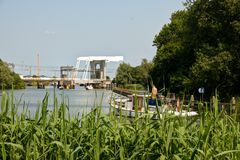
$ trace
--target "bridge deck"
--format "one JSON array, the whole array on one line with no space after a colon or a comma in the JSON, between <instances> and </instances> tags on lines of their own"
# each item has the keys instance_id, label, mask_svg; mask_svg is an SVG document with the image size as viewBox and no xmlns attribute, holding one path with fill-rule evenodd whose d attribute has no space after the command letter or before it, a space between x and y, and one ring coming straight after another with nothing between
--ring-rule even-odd
<instances>
[{"instance_id":1,"label":"bridge deck","mask_svg":"<svg viewBox=\"0 0 240 160\"><path fill-rule=\"evenodd\" d=\"M24 77L21 79L28 82L33 81L43 81L41 82L46 81L54 82L57 81L73 81L74 83L81 84L91 83L92 84L96 83L100 83L107 80L103 79L87 79L71 78L57 78L41 77L40 78L34 77L35 78L31 77Z\"/></svg>"}]
</instances>

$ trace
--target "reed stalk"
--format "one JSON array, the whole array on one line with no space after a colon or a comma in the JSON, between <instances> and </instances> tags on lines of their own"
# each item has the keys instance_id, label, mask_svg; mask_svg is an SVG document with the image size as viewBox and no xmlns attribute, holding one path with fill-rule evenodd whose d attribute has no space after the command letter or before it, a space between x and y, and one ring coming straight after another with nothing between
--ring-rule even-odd
<instances>
[{"instance_id":1,"label":"reed stalk","mask_svg":"<svg viewBox=\"0 0 240 160\"><path fill-rule=\"evenodd\" d=\"M39 104L34 115L28 115L28 107L27 103L23 103L24 109L21 113L17 113L18 101L14 100L14 95L12 91L11 95L2 90L0 118L0 159L6 160L9 159L93 159L97 160L102 159L195 159L238 159L240 156L240 127L237 114L233 116L228 114L224 111L218 111L218 99L216 94L214 110L210 110L206 104L202 103L199 104L199 116L191 118L189 117L174 117L173 115L165 114L157 120L153 120L146 114L141 115L133 119L122 117L116 117L111 110L108 116L102 112L102 102L96 102L90 113L84 114L79 119L79 116L69 117L69 108L70 104L64 95L60 104L54 94L54 107L52 111L49 108L49 95L47 92L44 98ZM158 118L162 114L157 110ZM138 112L136 104L135 109L135 114ZM236 103L236 111L240 104ZM102 99L105 96L101 95Z\"/></svg>"}]
</instances>

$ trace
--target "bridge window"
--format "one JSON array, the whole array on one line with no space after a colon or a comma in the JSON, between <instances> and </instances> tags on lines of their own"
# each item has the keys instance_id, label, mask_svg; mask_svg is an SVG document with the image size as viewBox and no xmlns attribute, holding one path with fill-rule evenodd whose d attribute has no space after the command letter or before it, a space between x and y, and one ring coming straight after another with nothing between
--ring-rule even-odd
<instances>
[{"instance_id":1,"label":"bridge window","mask_svg":"<svg viewBox=\"0 0 240 160\"><path fill-rule=\"evenodd\" d=\"M101 68L100 64L96 64L95 69L98 70Z\"/></svg>"}]
</instances>

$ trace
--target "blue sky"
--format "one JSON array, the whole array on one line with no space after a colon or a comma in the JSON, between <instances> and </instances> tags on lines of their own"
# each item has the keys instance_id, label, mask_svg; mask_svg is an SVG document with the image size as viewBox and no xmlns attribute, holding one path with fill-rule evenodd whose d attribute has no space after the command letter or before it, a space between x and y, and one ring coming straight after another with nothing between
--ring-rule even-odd
<instances>
[{"instance_id":1,"label":"blue sky","mask_svg":"<svg viewBox=\"0 0 240 160\"><path fill-rule=\"evenodd\" d=\"M124 56L124 61L134 66L139 65L144 57L151 61L156 53L156 48L151 46L155 35L160 31L162 26L170 21L170 17L173 12L185 8L182 4L183 0L67 0L0 0L0 58L6 61L18 64L32 65L36 65L37 53L40 55L40 65L47 66L76 65L76 57L83 56L101 56L109 55L116 56L120 55Z\"/></svg>"}]
</instances>

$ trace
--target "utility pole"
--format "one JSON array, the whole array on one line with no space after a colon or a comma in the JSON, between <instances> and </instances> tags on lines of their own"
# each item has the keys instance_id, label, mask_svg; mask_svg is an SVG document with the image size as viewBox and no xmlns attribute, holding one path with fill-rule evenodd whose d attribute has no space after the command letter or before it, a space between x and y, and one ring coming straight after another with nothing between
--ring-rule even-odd
<instances>
[{"instance_id":1,"label":"utility pole","mask_svg":"<svg viewBox=\"0 0 240 160\"><path fill-rule=\"evenodd\" d=\"M29 75L32 76L31 67L30 65L29 68Z\"/></svg>"},{"instance_id":2,"label":"utility pole","mask_svg":"<svg viewBox=\"0 0 240 160\"><path fill-rule=\"evenodd\" d=\"M37 77L41 76L40 75L40 71L39 60L39 54L37 54Z\"/></svg>"}]
</instances>

